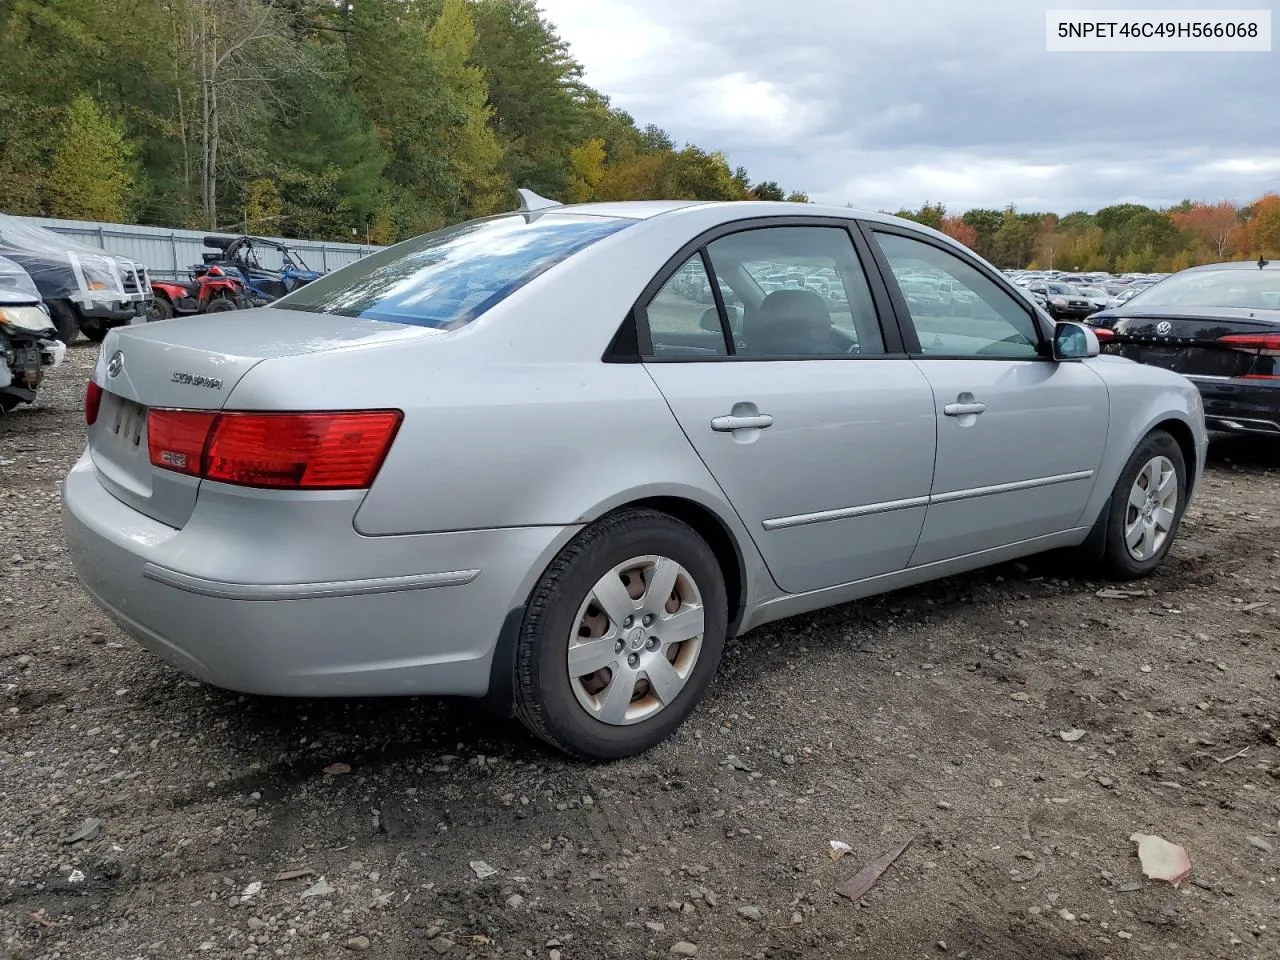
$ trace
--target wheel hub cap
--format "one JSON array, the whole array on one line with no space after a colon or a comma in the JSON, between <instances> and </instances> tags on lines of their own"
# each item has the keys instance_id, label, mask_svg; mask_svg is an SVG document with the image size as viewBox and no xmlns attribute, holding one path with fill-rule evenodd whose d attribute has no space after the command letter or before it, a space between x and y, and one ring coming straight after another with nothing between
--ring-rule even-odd
<instances>
[{"instance_id":1,"label":"wheel hub cap","mask_svg":"<svg viewBox=\"0 0 1280 960\"><path fill-rule=\"evenodd\" d=\"M1178 498L1178 478L1176 469L1168 457L1158 456L1147 462L1136 477L1127 501L1124 523L1124 536L1126 548L1135 560L1147 560L1159 553L1164 547L1172 531L1177 514Z\"/></svg>"},{"instance_id":2,"label":"wheel hub cap","mask_svg":"<svg viewBox=\"0 0 1280 960\"><path fill-rule=\"evenodd\" d=\"M597 720L612 725L626 725L644 721L671 704L688 682L701 652L704 618L703 600L691 574L677 562L662 556L643 556L619 564L599 579L580 607L567 652L567 666L572 690L581 707Z\"/></svg>"}]
</instances>

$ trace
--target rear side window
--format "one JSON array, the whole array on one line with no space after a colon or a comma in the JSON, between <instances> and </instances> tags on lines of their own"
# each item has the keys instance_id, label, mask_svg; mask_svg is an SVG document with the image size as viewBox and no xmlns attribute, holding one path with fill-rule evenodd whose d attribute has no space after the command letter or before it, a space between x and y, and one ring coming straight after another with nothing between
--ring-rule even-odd
<instances>
[{"instance_id":1,"label":"rear side window","mask_svg":"<svg viewBox=\"0 0 1280 960\"><path fill-rule=\"evenodd\" d=\"M448 329L464 326L543 272L591 244L636 222L632 219L541 213L508 215L468 222L409 240L369 256L306 285L274 303L273 307Z\"/></svg>"}]
</instances>

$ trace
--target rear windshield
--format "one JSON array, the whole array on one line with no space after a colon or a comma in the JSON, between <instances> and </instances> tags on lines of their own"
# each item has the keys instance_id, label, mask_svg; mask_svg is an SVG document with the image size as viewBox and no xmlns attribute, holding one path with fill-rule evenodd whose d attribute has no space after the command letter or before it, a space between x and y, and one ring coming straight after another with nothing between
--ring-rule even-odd
<instances>
[{"instance_id":1,"label":"rear windshield","mask_svg":"<svg viewBox=\"0 0 1280 960\"><path fill-rule=\"evenodd\" d=\"M1167 306L1196 307L1217 307L1274 310L1280 309L1280 270L1236 269L1186 271L1147 287L1128 301L1128 306L1147 308Z\"/></svg>"},{"instance_id":2,"label":"rear windshield","mask_svg":"<svg viewBox=\"0 0 1280 960\"><path fill-rule=\"evenodd\" d=\"M415 238L370 255L306 285L274 303L273 307L409 324L444 329L455 329L473 320L537 276L587 246L635 222L631 219L565 214L534 213L501 216L469 222Z\"/></svg>"}]
</instances>

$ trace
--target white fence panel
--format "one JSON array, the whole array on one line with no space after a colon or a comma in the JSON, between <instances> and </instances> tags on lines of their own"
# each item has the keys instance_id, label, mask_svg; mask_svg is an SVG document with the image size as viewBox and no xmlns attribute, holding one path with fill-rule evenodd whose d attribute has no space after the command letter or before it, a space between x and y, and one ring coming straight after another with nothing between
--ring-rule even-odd
<instances>
[{"instance_id":1,"label":"white fence panel","mask_svg":"<svg viewBox=\"0 0 1280 960\"><path fill-rule=\"evenodd\" d=\"M138 261L147 266L154 278L186 279L192 266L202 263L202 253L213 251L202 243L205 236L237 236L215 231L180 230L158 227L32 217L18 217L23 221L66 235L83 243L98 246L110 253ZM311 270L331 271L383 248L375 245L302 240L262 236L262 238L288 244ZM263 267L278 270L281 266L277 251L265 249L256 252Z\"/></svg>"}]
</instances>

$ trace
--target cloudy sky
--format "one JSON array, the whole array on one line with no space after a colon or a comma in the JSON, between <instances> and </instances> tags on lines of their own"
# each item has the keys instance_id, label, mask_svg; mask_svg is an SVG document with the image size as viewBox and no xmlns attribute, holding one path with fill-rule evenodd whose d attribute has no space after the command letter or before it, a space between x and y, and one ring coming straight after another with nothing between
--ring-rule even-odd
<instances>
[{"instance_id":1,"label":"cloudy sky","mask_svg":"<svg viewBox=\"0 0 1280 960\"><path fill-rule=\"evenodd\" d=\"M1065 212L1127 201L1164 205L1186 198L1247 200L1280 187L1280 132L1276 98L1280 88L1280 46L1272 53L1046 53L1044 10L1081 7L1101 10L1144 7L1142 0L1045 3L1008 0L539 0L542 9L586 69L586 79L641 123L656 122L678 141L725 151L732 165L745 164L754 180L777 180L785 189L803 189L816 201L889 209L941 200L950 210L1015 203L1019 208ZM1159 0L1152 8L1228 9L1276 7L1274 0Z\"/></svg>"}]
</instances>

